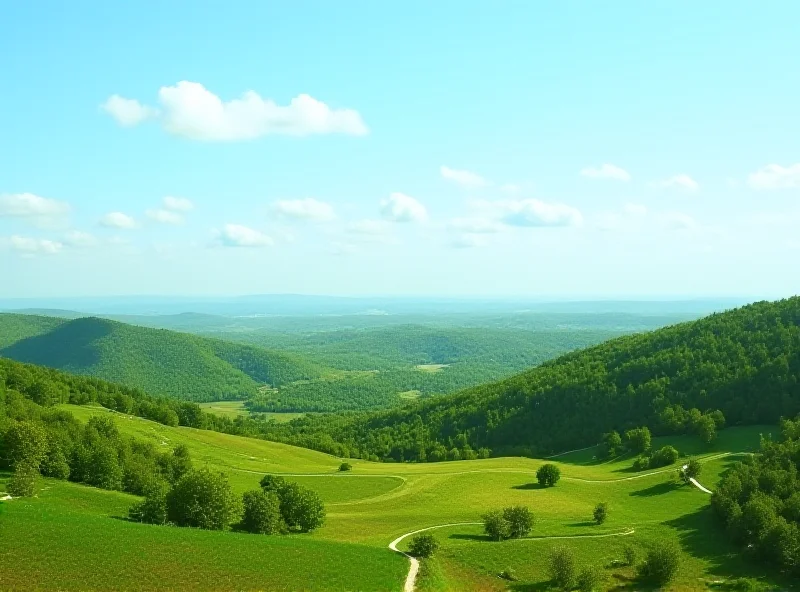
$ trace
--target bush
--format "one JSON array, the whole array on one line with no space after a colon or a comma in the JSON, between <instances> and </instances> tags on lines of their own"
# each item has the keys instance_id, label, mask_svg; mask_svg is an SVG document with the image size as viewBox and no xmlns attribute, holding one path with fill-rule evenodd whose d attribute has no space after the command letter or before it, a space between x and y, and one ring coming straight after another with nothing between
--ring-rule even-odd
<instances>
[{"instance_id":1,"label":"bush","mask_svg":"<svg viewBox=\"0 0 800 592\"><path fill-rule=\"evenodd\" d=\"M310 532L323 525L326 513L323 502L317 493L296 483L287 483L276 492L280 500L280 506L282 517L288 529L303 532Z\"/></svg>"},{"instance_id":2,"label":"bush","mask_svg":"<svg viewBox=\"0 0 800 592\"><path fill-rule=\"evenodd\" d=\"M635 565L637 557L637 553L635 548L631 544L626 544L623 549L624 556L626 565L631 566Z\"/></svg>"},{"instance_id":3,"label":"bush","mask_svg":"<svg viewBox=\"0 0 800 592\"><path fill-rule=\"evenodd\" d=\"M342 462L339 467L339 471L342 472L351 471L352 469L352 465L348 462Z\"/></svg>"},{"instance_id":4,"label":"bush","mask_svg":"<svg viewBox=\"0 0 800 592\"><path fill-rule=\"evenodd\" d=\"M493 510L483 515L484 527L484 531L492 540L499 541L511 537L511 526L505 518L503 510Z\"/></svg>"},{"instance_id":5,"label":"bush","mask_svg":"<svg viewBox=\"0 0 800 592\"><path fill-rule=\"evenodd\" d=\"M280 507L280 500L276 492L260 489L247 492L243 494L243 516L239 527L248 532L258 534L278 534L286 531L286 525L283 520Z\"/></svg>"},{"instance_id":6,"label":"bush","mask_svg":"<svg viewBox=\"0 0 800 592\"><path fill-rule=\"evenodd\" d=\"M632 429L625 432L625 440L629 450L635 453L643 453L650 449L651 443L651 435L650 430L646 427L641 427L643 428Z\"/></svg>"},{"instance_id":7,"label":"bush","mask_svg":"<svg viewBox=\"0 0 800 592\"><path fill-rule=\"evenodd\" d=\"M560 470L556 465L550 464L543 464L537 471L536 475L538 483L543 487L550 487L555 485L560 478Z\"/></svg>"},{"instance_id":8,"label":"bush","mask_svg":"<svg viewBox=\"0 0 800 592\"><path fill-rule=\"evenodd\" d=\"M655 452L650 459L650 467L654 468L667 466L675 463L679 457L679 453L678 450L671 446L667 445Z\"/></svg>"},{"instance_id":9,"label":"bush","mask_svg":"<svg viewBox=\"0 0 800 592\"><path fill-rule=\"evenodd\" d=\"M40 470L41 474L47 477L64 480L68 479L70 474L70 467L66 457L61 449L52 446L44 458L40 465Z\"/></svg>"},{"instance_id":10,"label":"bush","mask_svg":"<svg viewBox=\"0 0 800 592\"><path fill-rule=\"evenodd\" d=\"M535 518L532 512L526 506L512 506L504 509L502 514L503 518L509 525L509 538L519 538L527 536L530 532L535 522Z\"/></svg>"},{"instance_id":11,"label":"bush","mask_svg":"<svg viewBox=\"0 0 800 592\"><path fill-rule=\"evenodd\" d=\"M688 483L692 478L696 479L700 474L702 469L702 465L697 459L691 458L685 466L685 468L681 468L680 473L683 480Z\"/></svg>"},{"instance_id":12,"label":"bush","mask_svg":"<svg viewBox=\"0 0 800 592\"><path fill-rule=\"evenodd\" d=\"M659 541L653 545L647 554L645 560L639 568L638 572L640 578L658 585L664 585L670 582L676 576L680 563L681 553L677 544L671 541Z\"/></svg>"},{"instance_id":13,"label":"bush","mask_svg":"<svg viewBox=\"0 0 800 592\"><path fill-rule=\"evenodd\" d=\"M278 492L281 488L285 486L287 482L284 478L276 475L267 474L261 479L260 483L260 487L264 490L269 491L273 491Z\"/></svg>"},{"instance_id":14,"label":"bush","mask_svg":"<svg viewBox=\"0 0 800 592\"><path fill-rule=\"evenodd\" d=\"M556 586L564 590L570 590L575 587L576 579L576 564L573 551L569 548L565 547L556 547L551 550L549 560L549 572L552 580Z\"/></svg>"},{"instance_id":15,"label":"bush","mask_svg":"<svg viewBox=\"0 0 800 592\"><path fill-rule=\"evenodd\" d=\"M129 516L132 520L144 523L162 525L167 522L167 497L169 490L169 485L163 480L153 477L144 487L145 499L133 505L129 511Z\"/></svg>"},{"instance_id":16,"label":"bush","mask_svg":"<svg viewBox=\"0 0 800 592\"><path fill-rule=\"evenodd\" d=\"M650 458L646 456L640 456L634 461L633 466L634 471L642 471L648 469L650 466Z\"/></svg>"},{"instance_id":17,"label":"bush","mask_svg":"<svg viewBox=\"0 0 800 592\"><path fill-rule=\"evenodd\" d=\"M594 566L586 566L579 573L576 580L577 588L582 592L592 592L601 588L603 582L604 576L603 572Z\"/></svg>"},{"instance_id":18,"label":"bush","mask_svg":"<svg viewBox=\"0 0 800 592\"><path fill-rule=\"evenodd\" d=\"M426 558L430 557L439 549L439 543L433 535L426 533L422 533L413 537L409 547L409 554L415 557Z\"/></svg>"},{"instance_id":19,"label":"bush","mask_svg":"<svg viewBox=\"0 0 800 592\"><path fill-rule=\"evenodd\" d=\"M594 510L593 515L595 522L599 525L603 524L606 521L608 512L608 505L605 501L600 503L598 503Z\"/></svg>"},{"instance_id":20,"label":"bush","mask_svg":"<svg viewBox=\"0 0 800 592\"><path fill-rule=\"evenodd\" d=\"M221 473L215 473L205 468L191 471L180 479L166 496L167 515L169 520L179 526L189 526L212 530L222 530L235 520L239 506L225 475Z\"/></svg>"},{"instance_id":21,"label":"bush","mask_svg":"<svg viewBox=\"0 0 800 592\"><path fill-rule=\"evenodd\" d=\"M36 480L39 474L35 465L29 462L17 462L15 471L7 486L8 492L12 497L33 497L35 490Z\"/></svg>"}]
</instances>

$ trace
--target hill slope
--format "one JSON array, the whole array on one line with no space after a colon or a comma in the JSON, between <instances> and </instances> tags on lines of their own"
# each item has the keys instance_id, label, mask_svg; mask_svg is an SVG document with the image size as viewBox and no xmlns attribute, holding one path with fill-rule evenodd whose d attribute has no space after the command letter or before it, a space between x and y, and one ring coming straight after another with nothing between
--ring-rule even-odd
<instances>
[{"instance_id":1,"label":"hill slope","mask_svg":"<svg viewBox=\"0 0 800 592\"><path fill-rule=\"evenodd\" d=\"M275 437L316 447L332 437L345 449L379 457L409 460L424 460L435 448L489 448L495 453L536 455L594 444L604 432L648 424L656 433L678 433L686 429L679 419L687 409L721 409L730 425L775 422L781 416L795 416L800 410L800 296L774 303L763 302L645 334L622 337L582 351L571 353L511 378L449 396L423 401L395 410L346 418L307 418L286 426L276 427Z\"/></svg>"},{"instance_id":2,"label":"hill slope","mask_svg":"<svg viewBox=\"0 0 800 592\"><path fill-rule=\"evenodd\" d=\"M245 398L255 393L260 384L279 385L297 380L317 378L322 374L322 369L295 356L253 347L164 330L137 327L103 319L89 317L66 321L53 318L49 325L46 317L15 315L0 315L0 334L5 345L0 351L0 356L68 371L76 374L89 375L145 390L149 393L187 400L200 401ZM8 344L15 335L20 339Z\"/></svg>"}]
</instances>

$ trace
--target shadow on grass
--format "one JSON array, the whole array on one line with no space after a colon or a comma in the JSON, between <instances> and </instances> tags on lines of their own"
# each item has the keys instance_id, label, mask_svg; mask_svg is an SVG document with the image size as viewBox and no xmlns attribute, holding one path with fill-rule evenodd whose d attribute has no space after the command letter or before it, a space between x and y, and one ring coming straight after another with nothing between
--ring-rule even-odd
<instances>
[{"instance_id":1,"label":"shadow on grass","mask_svg":"<svg viewBox=\"0 0 800 592\"><path fill-rule=\"evenodd\" d=\"M679 488L679 485L671 482L662 482L647 488L632 492L628 495L638 497L649 497L666 494Z\"/></svg>"},{"instance_id":2,"label":"shadow on grass","mask_svg":"<svg viewBox=\"0 0 800 592\"><path fill-rule=\"evenodd\" d=\"M533 583L515 583L510 585L508 589L517 592L540 592L557 589L553 583L549 581Z\"/></svg>"},{"instance_id":3,"label":"shadow on grass","mask_svg":"<svg viewBox=\"0 0 800 592\"><path fill-rule=\"evenodd\" d=\"M588 527L597 526L597 522L588 520L586 521L578 522L567 524L568 527Z\"/></svg>"},{"instance_id":4,"label":"shadow on grass","mask_svg":"<svg viewBox=\"0 0 800 592\"><path fill-rule=\"evenodd\" d=\"M537 482L535 483L530 483L519 485L512 486L512 489L521 490L532 490L545 489L546 487L541 485Z\"/></svg>"},{"instance_id":5,"label":"shadow on grass","mask_svg":"<svg viewBox=\"0 0 800 592\"><path fill-rule=\"evenodd\" d=\"M474 541L491 542L498 542L488 536L484 534L473 534L453 533L448 536L449 539L464 540Z\"/></svg>"}]
</instances>

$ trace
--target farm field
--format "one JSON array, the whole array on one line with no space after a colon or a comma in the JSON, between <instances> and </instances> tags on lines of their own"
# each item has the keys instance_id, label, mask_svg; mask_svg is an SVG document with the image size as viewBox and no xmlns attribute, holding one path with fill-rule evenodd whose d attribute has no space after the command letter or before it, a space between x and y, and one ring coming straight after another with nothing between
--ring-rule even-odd
<instances>
[{"instance_id":1,"label":"farm field","mask_svg":"<svg viewBox=\"0 0 800 592\"><path fill-rule=\"evenodd\" d=\"M165 575L164 582L197 582L199 588L215 577L226 588L365 590L401 590L408 565L406 559L386 548L390 541L413 530L445 524L478 522L488 509L518 504L529 506L538 520L529 538L498 543L486 540L479 525L465 525L431 531L443 545L436 558L424 562L417 584L418 590L503 590L509 583L496 577L501 570L513 569L519 578L513 589L534 590L547 588L546 557L560 537L568 537L579 561L603 567L610 586L625 585L633 574L629 567L606 568L622 556L622 546L632 543L642 554L652 540L675 539L683 549L682 569L670 590L706 590L706 582L741 575L765 576L764 570L741 561L710 516L709 497L696 488L671 482L675 467L637 473L631 471L631 457L601 464L593 460L591 450L575 451L550 460L561 468L562 478L555 488L540 489L533 474L545 460L507 458L423 464L389 464L352 460L352 472L338 473L340 458L276 443L186 428L172 428L95 407L63 406L84 421L94 414L111 414L122 432L153 440L164 446L186 443L196 465L225 471L238 492L256 488L263 473L280 473L318 491L327 504L327 523L311 535L270 537L147 526L120 520L135 497L49 480L37 499L8 502L0 533L17 544L0 551L0 578L7 583L18 571L8 567L21 560L42 566L32 588L92 588L98 581L75 579L79 562L99 561L116 575L120 588L152 587L153 580L137 580L136 562L128 558L166 548L190 550L187 554L170 550L161 564L152 556L138 565L154 565L148 578L169 571L166 566L174 563L175 576ZM743 454L757 449L760 435L776 431L770 426L723 429L713 447L703 447L695 437L654 438L654 446L669 444L705 460L700 482L713 489L723 472ZM591 522L593 507L601 500L609 504L609 520L600 527ZM51 520L52 528L32 528L33 521ZM103 551L112 541L118 555L109 557ZM73 558L79 540L92 540ZM314 579L304 579L303 569L317 570Z\"/></svg>"}]
</instances>

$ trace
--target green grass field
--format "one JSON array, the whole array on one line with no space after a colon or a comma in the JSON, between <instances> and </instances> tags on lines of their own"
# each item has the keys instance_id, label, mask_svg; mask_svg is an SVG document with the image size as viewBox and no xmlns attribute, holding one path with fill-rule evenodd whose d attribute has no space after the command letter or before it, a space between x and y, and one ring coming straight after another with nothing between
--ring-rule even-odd
<instances>
[{"instance_id":1,"label":"green grass field","mask_svg":"<svg viewBox=\"0 0 800 592\"><path fill-rule=\"evenodd\" d=\"M0 526L0 537L15 544L0 548L0 580L12 588L94 588L107 581L116 588L137 589L157 587L262 589L401 590L407 568L407 560L387 549L388 542L412 530L448 523L478 522L485 510L515 504L528 505L538 518L530 538L499 543L486 540L480 526L460 526L432 531L443 545L435 559L423 562L418 590L502 590L509 584L496 576L502 569L513 568L521 580L511 585L514 590L547 590L546 555L555 544L569 544L581 562L603 566L609 589L636 589L630 567L609 567L627 542L643 553L649 543L663 538L679 541L684 556L679 576L670 590L706 590L708 582L743 575L771 578L764 570L742 561L715 524L709 512L709 496L691 486L677 485L671 480L676 466L638 474L630 470L631 458L605 463L594 462L591 450L573 452L551 460L562 469L562 479L555 488L541 489L535 483L535 471L545 460L504 458L431 464L386 464L352 461L352 472L338 474L339 458L286 445L185 428L171 428L97 408L69 407L80 419L111 412L123 432L152 439L165 447L185 442L196 464L225 470L237 492L256 487L264 472L282 473L318 491L329 506L326 524L310 536L268 537L138 525L114 518L124 515L133 497L50 480L38 499L9 501ZM667 443L707 459L699 481L712 490L727 467L741 454L757 449L760 434L776 429L759 426L724 430L715 445L705 448L693 437L654 439L655 447ZM593 506L601 500L610 503L609 520L600 527L591 522ZM16 564L36 566L36 578L26 581Z\"/></svg>"},{"instance_id":2,"label":"green grass field","mask_svg":"<svg viewBox=\"0 0 800 592\"><path fill-rule=\"evenodd\" d=\"M203 411L232 419L241 416L249 416L250 412L246 408L243 401L220 401L216 402L199 403ZM266 418L275 420L280 423L288 422L304 415L304 413L262 413Z\"/></svg>"}]
</instances>

